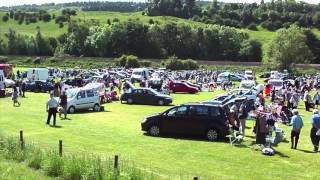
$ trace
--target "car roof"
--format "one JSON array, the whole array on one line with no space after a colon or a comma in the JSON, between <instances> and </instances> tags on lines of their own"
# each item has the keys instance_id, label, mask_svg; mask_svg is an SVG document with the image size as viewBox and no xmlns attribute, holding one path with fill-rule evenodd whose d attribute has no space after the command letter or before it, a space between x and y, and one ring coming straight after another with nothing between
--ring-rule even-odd
<instances>
[{"instance_id":1,"label":"car roof","mask_svg":"<svg viewBox=\"0 0 320 180\"><path fill-rule=\"evenodd\" d=\"M221 107L221 105L206 104L199 103L184 103L186 104L182 104L180 105L194 106L208 106L217 107Z\"/></svg>"}]
</instances>

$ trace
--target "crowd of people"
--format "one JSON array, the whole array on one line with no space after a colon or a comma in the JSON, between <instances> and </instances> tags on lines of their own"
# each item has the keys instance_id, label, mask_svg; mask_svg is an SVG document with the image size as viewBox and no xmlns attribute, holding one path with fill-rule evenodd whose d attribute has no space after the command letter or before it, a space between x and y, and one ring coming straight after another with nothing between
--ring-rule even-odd
<instances>
[{"instance_id":1,"label":"crowd of people","mask_svg":"<svg viewBox=\"0 0 320 180\"><path fill-rule=\"evenodd\" d=\"M265 91L259 92L254 103L254 109L248 108L248 100L241 101L240 103L236 103L229 109L228 116L230 126L244 136L246 133L246 120L253 111L252 115L256 120L253 130L256 135L256 143L265 145L267 136L272 136L272 131L276 130L275 123L280 122L292 125L291 136L291 148L296 149L298 145L300 133L304 125L304 121L298 110L300 101L304 101L305 110L309 112L313 108L311 120L312 126L310 133L310 137L314 147L314 151L318 151L319 147L320 133L320 116L317 109L320 102L320 97L319 92L314 89L318 88L316 76L310 76L308 77L297 77L293 79L294 83L287 82L283 85L282 89L278 90L270 84L265 84ZM56 113L62 118L62 113L67 119L67 97L64 85L70 77L79 77L80 81L78 85L83 86L83 79L87 78L79 70L69 69L63 71L55 69L49 71L50 75L55 78L51 80L53 84L53 89L50 93L50 97L47 102L46 109L48 113L47 124L49 124L53 116L53 126L56 126ZM184 71L180 72L176 71L160 73L157 75L164 83L161 88L165 88L167 83L170 79L179 80L184 80L199 84L202 88L206 88L210 91L209 85L214 85L215 88L218 87L217 82L219 71ZM103 83L106 84L111 92L115 91L120 93L130 89L130 85L124 80L116 76L105 78ZM12 94L13 106L20 106L21 104L18 100L18 96L25 97L26 85L25 81L22 81L22 75L18 70L16 83L13 87ZM220 88L226 90L231 81L230 76L226 81L220 84ZM139 84L144 87L151 87L147 79ZM270 104L266 103L268 98L270 98ZM96 80L100 82L101 80Z\"/></svg>"}]
</instances>

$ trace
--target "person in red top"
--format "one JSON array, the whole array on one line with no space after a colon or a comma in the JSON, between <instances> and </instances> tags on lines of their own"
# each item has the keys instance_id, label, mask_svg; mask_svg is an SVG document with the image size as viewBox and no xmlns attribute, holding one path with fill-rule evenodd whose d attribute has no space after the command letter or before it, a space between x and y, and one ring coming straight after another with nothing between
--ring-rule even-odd
<instances>
[{"instance_id":1,"label":"person in red top","mask_svg":"<svg viewBox=\"0 0 320 180\"><path fill-rule=\"evenodd\" d=\"M64 119L68 118L67 117L67 96L65 91L62 91L62 95L61 93L59 101L60 106L63 108L60 112L59 110L59 116L61 119L62 110L64 114Z\"/></svg>"}]
</instances>

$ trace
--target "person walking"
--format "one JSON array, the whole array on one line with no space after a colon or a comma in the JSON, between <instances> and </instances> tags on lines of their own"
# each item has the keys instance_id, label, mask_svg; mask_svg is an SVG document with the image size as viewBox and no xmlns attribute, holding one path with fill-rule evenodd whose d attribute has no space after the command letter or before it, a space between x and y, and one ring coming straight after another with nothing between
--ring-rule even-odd
<instances>
[{"instance_id":1,"label":"person walking","mask_svg":"<svg viewBox=\"0 0 320 180\"><path fill-rule=\"evenodd\" d=\"M294 109L293 111L293 115L294 115L291 119L292 130L291 131L291 149L297 149L297 146L299 139L300 132L304 124L303 125L303 121L297 109Z\"/></svg>"},{"instance_id":2,"label":"person walking","mask_svg":"<svg viewBox=\"0 0 320 180\"><path fill-rule=\"evenodd\" d=\"M60 110L59 113L59 117L61 118L62 111L64 114L64 119L67 119L67 96L65 91L62 91L62 94L60 96L59 103L62 108L61 112Z\"/></svg>"},{"instance_id":3,"label":"person walking","mask_svg":"<svg viewBox=\"0 0 320 180\"><path fill-rule=\"evenodd\" d=\"M50 123L51 117L52 115L54 119L53 122L53 126L56 126L56 116L58 104L58 102L54 97L53 93L50 93L50 97L47 102L46 106L46 110L48 113L47 124L49 125Z\"/></svg>"},{"instance_id":4,"label":"person walking","mask_svg":"<svg viewBox=\"0 0 320 180\"><path fill-rule=\"evenodd\" d=\"M313 114L311 118L311 122L312 126L311 130L310 135L311 140L314 147L314 152L317 152L319 148L320 134L320 118L319 111L316 109L314 109L313 112Z\"/></svg>"},{"instance_id":5,"label":"person walking","mask_svg":"<svg viewBox=\"0 0 320 180\"><path fill-rule=\"evenodd\" d=\"M310 100L311 98L309 94L309 91L306 90L304 93L304 95L303 99L305 103L305 107L306 111L310 111Z\"/></svg>"},{"instance_id":6,"label":"person walking","mask_svg":"<svg viewBox=\"0 0 320 180\"><path fill-rule=\"evenodd\" d=\"M12 97L13 105L15 108L17 103L19 107L21 105L19 101L18 100L18 90L16 86L14 84L13 89Z\"/></svg>"},{"instance_id":7,"label":"person walking","mask_svg":"<svg viewBox=\"0 0 320 180\"><path fill-rule=\"evenodd\" d=\"M320 96L318 91L317 91L314 96L313 99L315 107L315 109L318 109L318 106L320 102Z\"/></svg>"}]
</instances>

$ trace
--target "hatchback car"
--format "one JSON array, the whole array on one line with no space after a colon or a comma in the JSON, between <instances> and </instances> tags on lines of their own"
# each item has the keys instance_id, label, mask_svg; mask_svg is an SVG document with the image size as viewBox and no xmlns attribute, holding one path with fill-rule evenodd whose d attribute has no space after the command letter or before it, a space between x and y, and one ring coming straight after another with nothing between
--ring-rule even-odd
<instances>
[{"instance_id":1,"label":"hatchback car","mask_svg":"<svg viewBox=\"0 0 320 180\"><path fill-rule=\"evenodd\" d=\"M176 82L170 81L169 84L169 90L173 92L174 93L178 92L179 93L186 93L195 94L199 92L198 88L194 87L191 86L186 83L182 82Z\"/></svg>"},{"instance_id":2,"label":"hatchback car","mask_svg":"<svg viewBox=\"0 0 320 180\"><path fill-rule=\"evenodd\" d=\"M225 112L222 106L194 103L196 104L185 104L180 106L176 106L169 109L160 114L147 117L141 122L142 131L145 131L152 136L158 136L161 134L179 134L198 135L206 137L210 141L215 141L222 137L226 136L228 132L228 128L227 119Z\"/></svg>"},{"instance_id":3,"label":"hatchback car","mask_svg":"<svg viewBox=\"0 0 320 180\"><path fill-rule=\"evenodd\" d=\"M68 112L72 114L73 113L77 110L85 110L92 109L97 112L101 111L100 110L100 101L98 92L92 89L80 88L75 88L73 89L67 90L66 93L68 98L67 101L67 106Z\"/></svg>"},{"instance_id":4,"label":"hatchback car","mask_svg":"<svg viewBox=\"0 0 320 180\"><path fill-rule=\"evenodd\" d=\"M140 88L138 89L134 89L130 91L132 92L127 92L123 94L122 95L120 99L122 101L120 102L125 101L129 104L145 104L158 105L162 106L163 105L167 105L172 103L172 98L171 96L162 94L150 88Z\"/></svg>"}]
</instances>

